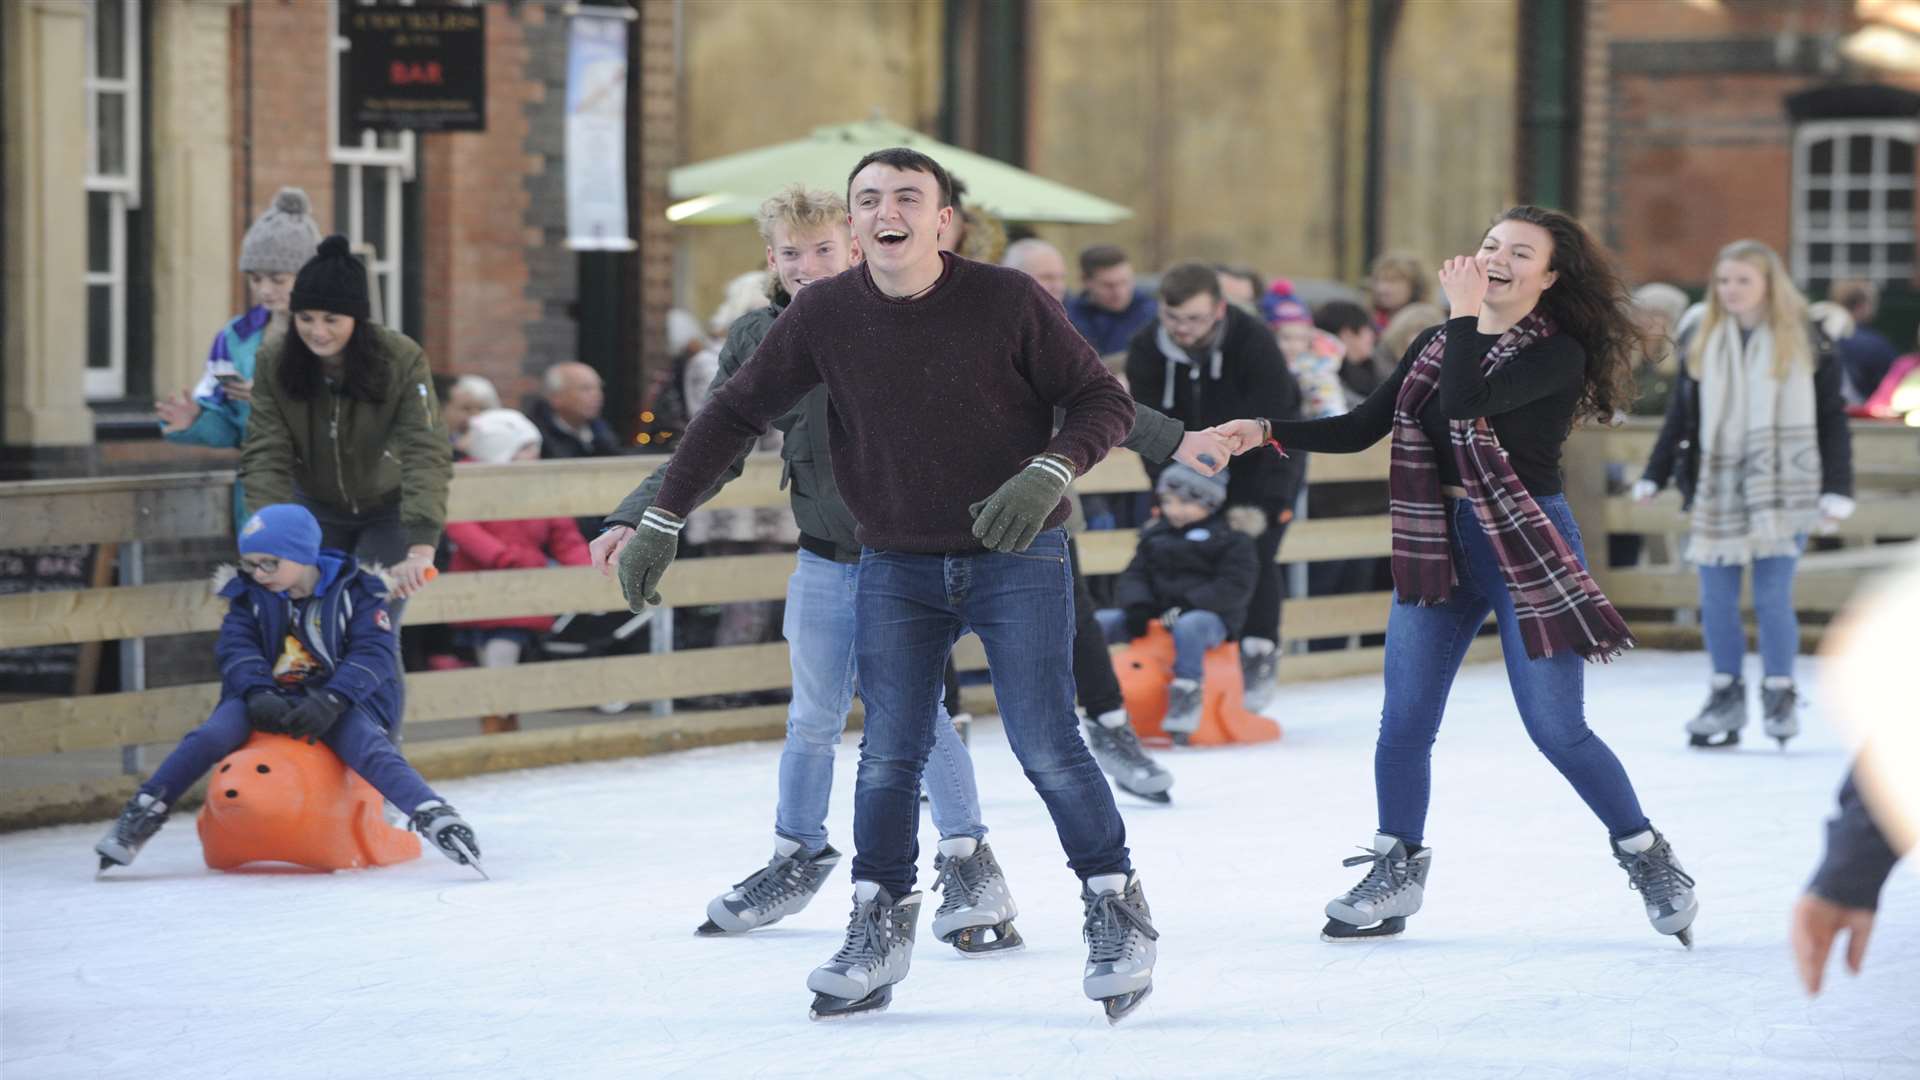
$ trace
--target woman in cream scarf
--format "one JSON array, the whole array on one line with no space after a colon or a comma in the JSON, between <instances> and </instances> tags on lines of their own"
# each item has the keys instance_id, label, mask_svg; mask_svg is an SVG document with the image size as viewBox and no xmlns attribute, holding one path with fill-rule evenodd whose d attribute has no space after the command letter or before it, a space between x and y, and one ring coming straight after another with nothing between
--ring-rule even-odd
<instances>
[{"instance_id":1,"label":"woman in cream scarf","mask_svg":"<svg viewBox=\"0 0 1920 1080\"><path fill-rule=\"evenodd\" d=\"M1742 240L1725 247L1717 257L1704 315L1682 344L1686 360L1645 473L1633 490L1636 498L1647 502L1671 479L1680 487L1692 527L1686 555L1699 569L1702 626L1714 672L1711 697L1687 727L1694 746L1734 745L1748 717L1742 670L1745 640L1739 606L1743 569L1751 568L1763 672L1762 701L1765 732L1782 743L1798 733L1793 666L1799 635L1791 594L1795 567L1807 535L1823 522L1852 514L1851 451L1837 366L1828 340L1808 323L1807 305L1774 251L1758 241Z\"/></svg>"}]
</instances>

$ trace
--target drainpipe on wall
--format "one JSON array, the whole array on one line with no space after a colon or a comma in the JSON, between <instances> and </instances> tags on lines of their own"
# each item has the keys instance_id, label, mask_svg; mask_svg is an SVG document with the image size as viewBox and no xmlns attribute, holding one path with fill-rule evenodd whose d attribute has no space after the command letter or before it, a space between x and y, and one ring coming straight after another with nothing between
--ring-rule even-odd
<instances>
[{"instance_id":1,"label":"drainpipe on wall","mask_svg":"<svg viewBox=\"0 0 1920 1080\"><path fill-rule=\"evenodd\" d=\"M1580 72L1574 45L1577 0L1536 0L1522 7L1523 58L1520 101L1523 111L1520 144L1520 178L1516 186L1522 202L1573 210L1576 193L1570 153L1578 127L1575 80Z\"/></svg>"}]
</instances>

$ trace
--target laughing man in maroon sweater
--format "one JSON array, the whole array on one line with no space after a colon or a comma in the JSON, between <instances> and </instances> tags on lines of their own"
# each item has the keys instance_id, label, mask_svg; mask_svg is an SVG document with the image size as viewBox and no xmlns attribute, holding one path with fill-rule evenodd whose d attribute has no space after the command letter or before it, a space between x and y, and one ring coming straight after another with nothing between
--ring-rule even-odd
<instances>
[{"instance_id":1,"label":"laughing man in maroon sweater","mask_svg":"<svg viewBox=\"0 0 1920 1080\"><path fill-rule=\"evenodd\" d=\"M914 891L920 773L930 749L945 660L957 637L971 629L985 646L1009 743L1051 813L1070 866L1081 879L1090 952L1084 991L1117 1019L1150 990L1155 934L1110 790L1077 730L1071 663L1074 615L1065 533L1065 487L1129 434L1133 403L1052 301L1026 274L940 253L937 238L954 225L951 181L938 162L899 147L867 155L849 178L850 219L866 261L799 294L738 374L719 389L685 433L656 498L620 558L620 579L632 607L661 602L656 588L675 552L683 519L738 453L814 386L827 384L833 471L864 543L856 602L856 660L866 718L855 797L855 911L842 949L809 976L816 1018L883 1008L907 971L921 895ZM1066 417L1054 432L1055 407Z\"/></svg>"}]
</instances>

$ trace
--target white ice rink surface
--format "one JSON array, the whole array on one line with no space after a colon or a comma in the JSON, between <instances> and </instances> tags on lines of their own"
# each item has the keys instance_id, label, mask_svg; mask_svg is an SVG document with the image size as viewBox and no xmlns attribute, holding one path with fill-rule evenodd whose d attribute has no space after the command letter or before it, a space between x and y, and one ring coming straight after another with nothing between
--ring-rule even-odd
<instances>
[{"instance_id":1,"label":"white ice rink surface","mask_svg":"<svg viewBox=\"0 0 1920 1080\"><path fill-rule=\"evenodd\" d=\"M1154 997L1116 1029L1080 993L1079 894L1045 815L993 723L976 728L974 746L991 838L1020 903L1025 952L970 961L925 936L890 1012L854 1022L809 1023L804 976L837 947L848 908L846 865L807 912L743 939L694 938L707 899L767 857L778 745L765 743L449 782L441 788L478 829L493 882L432 855L398 868L339 874L220 874L204 868L191 820L175 819L131 868L95 882L91 846L104 824L0 836L0 1071L5 1078L552 1077L1590 1077L1887 1078L1920 1076L1920 879L1904 865L1889 884L1863 976L1841 974L1811 1003L1797 987L1784 943L1788 908L1815 862L1847 753L1821 715L1818 673L1808 664L1808 733L1785 755L1756 741L1730 754L1688 751L1679 726L1705 695L1703 657L1643 652L1589 672L1589 716L1625 761L1648 811L1701 882L1695 952L1651 931L1595 820L1524 737L1497 663L1463 671L1437 749L1429 841L1437 850L1426 908L1397 942L1336 946L1318 941L1322 903L1358 878L1338 863L1373 827L1370 755L1380 690L1368 679L1283 688L1284 741L1254 748L1167 754L1178 779L1170 809L1122 798L1131 844L1162 937ZM854 749L841 752L833 838L849 846ZM931 833L923 815L922 887L931 883Z\"/></svg>"}]
</instances>

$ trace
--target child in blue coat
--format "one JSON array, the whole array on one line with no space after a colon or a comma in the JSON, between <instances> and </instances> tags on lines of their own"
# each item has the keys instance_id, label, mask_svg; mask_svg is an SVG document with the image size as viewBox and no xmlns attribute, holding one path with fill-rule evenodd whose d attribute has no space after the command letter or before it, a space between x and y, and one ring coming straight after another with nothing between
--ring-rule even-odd
<instances>
[{"instance_id":1,"label":"child in blue coat","mask_svg":"<svg viewBox=\"0 0 1920 1080\"><path fill-rule=\"evenodd\" d=\"M471 829L402 756L389 735L398 721L400 682L385 580L343 552L320 549L320 525L306 508L292 503L264 506L240 528L238 573L226 566L214 577L217 593L231 602L215 648L222 681L221 700L205 723L186 735L133 797L95 849L104 868L128 865L168 818L168 808L221 759L241 747L256 729L324 742L338 757L410 818L411 825L451 859L463 864L480 854Z\"/></svg>"}]
</instances>

